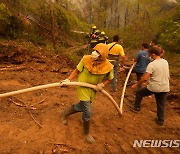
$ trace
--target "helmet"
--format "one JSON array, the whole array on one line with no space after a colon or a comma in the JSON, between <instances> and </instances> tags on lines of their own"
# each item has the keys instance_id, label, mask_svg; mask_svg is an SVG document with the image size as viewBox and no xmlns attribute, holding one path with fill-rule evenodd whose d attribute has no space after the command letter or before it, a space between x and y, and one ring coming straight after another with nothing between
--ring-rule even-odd
<instances>
[{"instance_id":1,"label":"helmet","mask_svg":"<svg viewBox=\"0 0 180 154\"><path fill-rule=\"evenodd\" d=\"M103 31L100 33L103 35L105 35L105 32Z\"/></svg>"},{"instance_id":2,"label":"helmet","mask_svg":"<svg viewBox=\"0 0 180 154\"><path fill-rule=\"evenodd\" d=\"M96 35L99 35L100 33L99 29L98 31L97 29L95 32Z\"/></svg>"},{"instance_id":3,"label":"helmet","mask_svg":"<svg viewBox=\"0 0 180 154\"><path fill-rule=\"evenodd\" d=\"M96 26L92 26L92 29L96 29Z\"/></svg>"}]
</instances>

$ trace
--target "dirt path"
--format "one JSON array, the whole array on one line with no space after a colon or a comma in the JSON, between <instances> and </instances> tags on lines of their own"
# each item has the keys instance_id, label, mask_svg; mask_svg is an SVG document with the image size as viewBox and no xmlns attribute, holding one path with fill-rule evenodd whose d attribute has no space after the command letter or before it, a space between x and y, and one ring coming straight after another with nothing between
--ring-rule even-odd
<instances>
[{"instance_id":1,"label":"dirt path","mask_svg":"<svg viewBox=\"0 0 180 154\"><path fill-rule=\"evenodd\" d=\"M91 129L92 134L96 140L95 144L87 144L83 137L81 113L68 117L68 126L61 125L59 114L60 110L70 105L78 102L76 95L76 87L64 88L59 88L59 87L36 91L0 99L1 106L0 107L0 153L16 153L20 154L43 153L94 153L98 154L103 153L110 153L114 154L125 153L178 153L180 152L179 148L134 148L133 146L134 140L176 140L180 139L179 96L173 95L179 91L179 79L173 78L171 81L171 94L168 98L166 105L165 124L163 127L157 126L153 120L156 115L156 109L154 97L151 98L147 97L143 101L142 111L138 114L130 111L129 106L133 104L134 99L134 95L130 87L128 87L125 96L123 112L123 116L119 117L111 102L101 93L97 94L96 100L93 103L93 113ZM30 87L43 84L58 82L66 78L68 74L62 74L55 70L54 67L59 68L63 63L49 59L42 63L35 61L29 62L23 65L23 69L0 70L0 93L2 93ZM125 78L125 74L119 74L118 91L114 93L111 93L115 100L119 103L122 89ZM8 67L14 67L13 65L1 63L1 68ZM31 113L36 121L41 124L43 128L40 128L38 124L33 119L30 114ZM109 86L105 88L109 93ZM20 68L22 65L18 65Z\"/></svg>"}]
</instances>

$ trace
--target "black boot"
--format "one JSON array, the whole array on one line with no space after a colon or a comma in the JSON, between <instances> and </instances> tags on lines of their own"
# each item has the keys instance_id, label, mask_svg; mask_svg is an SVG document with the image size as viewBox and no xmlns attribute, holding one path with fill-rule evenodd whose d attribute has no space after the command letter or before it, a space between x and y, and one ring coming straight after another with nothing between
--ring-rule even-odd
<instances>
[{"instance_id":1,"label":"black boot","mask_svg":"<svg viewBox=\"0 0 180 154\"><path fill-rule=\"evenodd\" d=\"M89 133L90 125L90 121L84 121L83 125L85 138L87 142L92 144L93 142L94 144L95 140Z\"/></svg>"},{"instance_id":2,"label":"black boot","mask_svg":"<svg viewBox=\"0 0 180 154\"><path fill-rule=\"evenodd\" d=\"M67 125L67 116L68 116L77 112L77 110L76 112L73 108L73 106L69 107L68 107L61 111L60 115L61 119L61 122L65 125Z\"/></svg>"}]
</instances>

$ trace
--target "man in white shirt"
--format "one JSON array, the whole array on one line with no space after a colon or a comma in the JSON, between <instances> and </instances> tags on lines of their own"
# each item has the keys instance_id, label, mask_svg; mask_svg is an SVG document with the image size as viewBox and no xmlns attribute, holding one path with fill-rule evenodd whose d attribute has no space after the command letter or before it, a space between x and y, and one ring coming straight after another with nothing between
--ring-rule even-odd
<instances>
[{"instance_id":1,"label":"man in white shirt","mask_svg":"<svg viewBox=\"0 0 180 154\"><path fill-rule=\"evenodd\" d=\"M146 72L141 79L137 83L132 86L132 88L136 88L137 86L141 84L145 81L148 80L148 84L147 87L141 89L136 92L136 96L135 100L134 107L133 109L136 111L140 111L141 106L141 102L143 98L143 97L148 96L154 94L155 96L157 107L157 118L156 120L157 124L162 126L164 121L164 117L165 101L167 93L168 92L170 91L169 84L169 67L168 62L160 57L160 54L157 47L153 47L148 51L153 60L152 62L148 64L146 71Z\"/></svg>"}]
</instances>

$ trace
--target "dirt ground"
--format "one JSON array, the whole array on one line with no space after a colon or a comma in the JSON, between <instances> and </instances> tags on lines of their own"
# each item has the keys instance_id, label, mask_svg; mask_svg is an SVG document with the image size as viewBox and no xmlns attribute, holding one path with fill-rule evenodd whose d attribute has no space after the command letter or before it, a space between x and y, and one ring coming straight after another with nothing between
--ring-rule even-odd
<instances>
[{"instance_id":1,"label":"dirt ground","mask_svg":"<svg viewBox=\"0 0 180 154\"><path fill-rule=\"evenodd\" d=\"M125 96L123 110L123 115L120 117L112 103L102 94L98 93L93 105L93 112L91 128L91 132L96 141L94 144L87 144L83 136L82 122L81 113L74 114L68 118L68 125L64 126L60 121L60 110L70 105L78 102L76 95L76 87L65 87L63 88L57 87L35 91L8 97L0 98L0 153L27 154L74 153L110 154L129 153L180 153L180 148L145 148L133 147L134 140L180 140L180 108L179 104L180 100L179 92L180 82L179 78L171 77L171 91L168 95L166 104L165 117L165 123L163 127L156 125L154 119L156 116L156 106L154 97L148 97L143 100L141 113L135 113L130 110L130 106L133 104L134 98L134 94L131 88L128 85ZM69 67L69 63L59 57L51 58L50 58L27 61L17 65L12 64L9 62L1 62L0 67L0 94L8 92L31 87L46 84L58 82L66 78L75 66ZM109 86L104 89L111 94L118 104L120 103L121 94L125 77L125 73L120 73L118 77L118 91L114 93L109 92ZM65 72L61 69L66 67Z\"/></svg>"}]
</instances>

